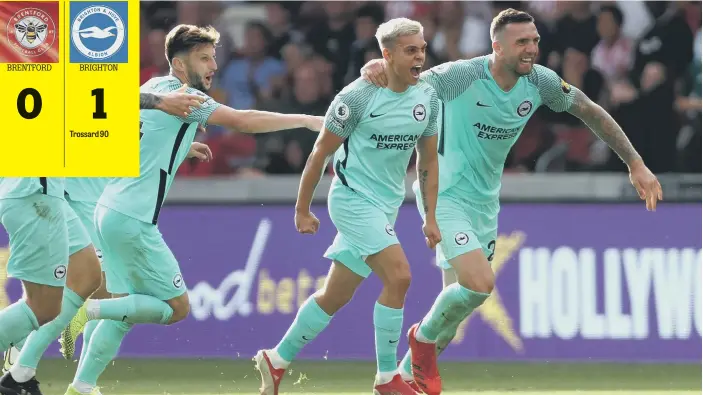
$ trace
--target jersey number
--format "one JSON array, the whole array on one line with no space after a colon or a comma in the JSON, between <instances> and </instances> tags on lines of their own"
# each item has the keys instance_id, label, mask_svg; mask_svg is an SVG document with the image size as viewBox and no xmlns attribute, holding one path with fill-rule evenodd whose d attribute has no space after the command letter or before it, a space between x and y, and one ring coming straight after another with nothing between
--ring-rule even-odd
<instances>
[{"instance_id":1,"label":"jersey number","mask_svg":"<svg viewBox=\"0 0 703 395\"><path fill-rule=\"evenodd\" d=\"M487 259L490 262L492 262L493 258L494 258L496 242L497 241L493 240L489 242L487 246L488 248L491 252Z\"/></svg>"}]
</instances>

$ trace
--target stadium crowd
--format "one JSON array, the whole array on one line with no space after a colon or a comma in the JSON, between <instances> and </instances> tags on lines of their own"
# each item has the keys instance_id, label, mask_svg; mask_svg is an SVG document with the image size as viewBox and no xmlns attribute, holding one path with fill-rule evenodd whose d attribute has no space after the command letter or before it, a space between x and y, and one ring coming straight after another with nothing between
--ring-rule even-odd
<instances>
[{"instance_id":1,"label":"stadium crowd","mask_svg":"<svg viewBox=\"0 0 703 395\"><path fill-rule=\"evenodd\" d=\"M607 109L618 121L653 172L701 172L701 2L655 2L635 1L583 2L561 1L518 2L367 2L289 2L148 2L142 1L141 82L168 73L168 65L163 55L165 34L178 23L214 26L223 34L217 56L219 69L210 96L236 109L254 109L323 115L336 92L358 77L364 62L381 56L374 34L379 23L402 15L422 22L428 47L425 69L444 62L491 53L489 27L491 19L501 10L510 7L530 12L536 19L541 38L539 63L549 67ZM531 120L505 162L507 172L625 171L617 157L576 118L565 113L557 114L543 106ZM179 176L230 175L240 177L260 177L270 174L300 174L317 135L306 130L292 130L255 137L211 127L199 139L209 144L216 159L209 163L187 162L180 167Z\"/></svg>"}]
</instances>

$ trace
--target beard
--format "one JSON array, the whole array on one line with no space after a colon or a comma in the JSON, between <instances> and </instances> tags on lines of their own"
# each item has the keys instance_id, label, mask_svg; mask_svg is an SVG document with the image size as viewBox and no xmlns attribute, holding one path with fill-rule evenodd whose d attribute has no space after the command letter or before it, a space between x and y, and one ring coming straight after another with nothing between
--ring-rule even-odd
<instances>
[{"instance_id":1,"label":"beard","mask_svg":"<svg viewBox=\"0 0 703 395\"><path fill-rule=\"evenodd\" d=\"M192 88L196 89L206 94L208 90L204 85L203 81L203 77L198 74L194 71L189 68L186 72L188 81L188 85Z\"/></svg>"}]
</instances>

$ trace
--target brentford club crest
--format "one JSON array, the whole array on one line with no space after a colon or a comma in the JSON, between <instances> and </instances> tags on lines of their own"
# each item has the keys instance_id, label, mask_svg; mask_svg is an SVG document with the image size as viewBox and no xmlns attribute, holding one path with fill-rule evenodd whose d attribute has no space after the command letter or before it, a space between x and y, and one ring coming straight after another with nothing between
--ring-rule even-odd
<instances>
[{"instance_id":1,"label":"brentford club crest","mask_svg":"<svg viewBox=\"0 0 703 395\"><path fill-rule=\"evenodd\" d=\"M7 39L13 49L24 56L29 57L34 57L42 55L53 47L56 37L56 28L53 20L50 15L38 8L25 8L16 12L9 20L7 27Z\"/></svg>"}]
</instances>

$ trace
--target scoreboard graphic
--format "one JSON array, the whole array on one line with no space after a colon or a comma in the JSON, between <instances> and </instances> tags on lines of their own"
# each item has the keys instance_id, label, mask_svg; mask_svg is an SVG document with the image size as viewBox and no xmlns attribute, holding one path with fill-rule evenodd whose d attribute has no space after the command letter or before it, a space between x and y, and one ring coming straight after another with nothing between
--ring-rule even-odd
<instances>
[{"instance_id":1,"label":"scoreboard graphic","mask_svg":"<svg viewBox=\"0 0 703 395\"><path fill-rule=\"evenodd\" d=\"M0 95L0 117L3 125L0 129L0 177L133 177L139 174L139 1L6 1L0 0L0 83L3 91Z\"/></svg>"}]
</instances>

